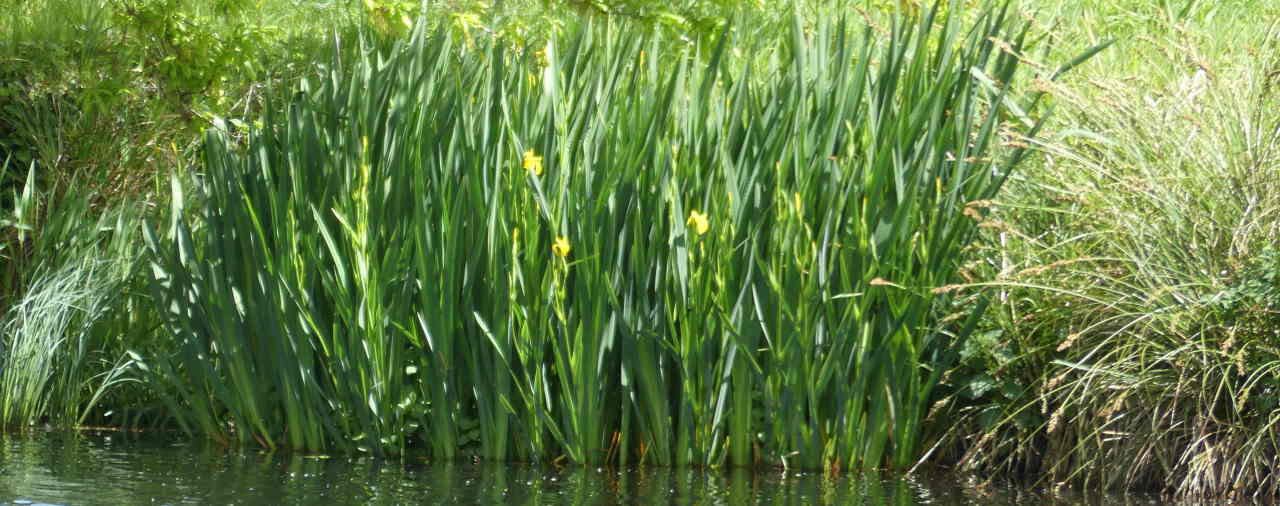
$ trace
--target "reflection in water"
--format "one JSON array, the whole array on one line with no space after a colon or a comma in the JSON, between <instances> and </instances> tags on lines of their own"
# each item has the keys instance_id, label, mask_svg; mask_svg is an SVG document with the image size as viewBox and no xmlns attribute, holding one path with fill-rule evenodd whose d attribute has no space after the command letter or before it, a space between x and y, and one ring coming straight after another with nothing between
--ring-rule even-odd
<instances>
[{"instance_id":1,"label":"reflection in water","mask_svg":"<svg viewBox=\"0 0 1280 506\"><path fill-rule=\"evenodd\" d=\"M601 468L555 468L539 465L487 463L441 463L412 458L402 460L233 452L207 444L142 440L125 433L36 433L0 434L0 504L281 504L603 504L741 505L750 504L982 505L1045 504L1052 501L1039 495L1011 490L979 491L946 481L882 475L828 478L818 473L729 471L711 472L646 468L616 470ZM1100 504L1148 504L1143 500L1104 497L1092 502ZM1064 503L1078 504L1082 498L1076 497Z\"/></svg>"}]
</instances>

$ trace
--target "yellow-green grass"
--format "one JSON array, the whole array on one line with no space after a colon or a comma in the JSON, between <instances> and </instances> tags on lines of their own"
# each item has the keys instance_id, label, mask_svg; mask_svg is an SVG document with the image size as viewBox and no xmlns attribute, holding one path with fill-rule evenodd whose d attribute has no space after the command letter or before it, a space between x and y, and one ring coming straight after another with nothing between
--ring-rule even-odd
<instances>
[{"instance_id":1,"label":"yellow-green grass","mask_svg":"<svg viewBox=\"0 0 1280 506\"><path fill-rule=\"evenodd\" d=\"M4 312L0 314L0 425L32 425L42 420L63 426L105 421L100 402L106 399L122 408L126 407L110 391L129 380L126 347L149 343L156 324L147 308L136 314L140 301L133 292L140 284L142 207L124 203L105 212L92 209L88 193L78 193L66 198L52 199L29 184L17 198L16 213L0 215L0 226L17 230L14 241L0 245L0 256L24 267L22 274L9 280L19 284L13 291L21 295L4 302ZM105 420L119 424L119 417Z\"/></svg>"},{"instance_id":2,"label":"yellow-green grass","mask_svg":"<svg viewBox=\"0 0 1280 506\"><path fill-rule=\"evenodd\" d=\"M954 381L957 404L972 417L951 433L962 463L969 468L1004 471L1052 484L1091 488L1154 489L1180 496L1211 497L1277 494L1272 471L1276 457L1277 309L1280 266L1274 259L1280 227L1280 123L1275 92L1280 36L1274 21L1280 11L1268 2L1068 2L1041 11L1061 18L1046 31L1065 48L1083 47L1103 37L1118 37L1114 47L1049 91L1058 114L1047 127L1042 155L1011 179L988 221L984 261L971 267L975 281L1000 300Z\"/></svg>"}]
</instances>

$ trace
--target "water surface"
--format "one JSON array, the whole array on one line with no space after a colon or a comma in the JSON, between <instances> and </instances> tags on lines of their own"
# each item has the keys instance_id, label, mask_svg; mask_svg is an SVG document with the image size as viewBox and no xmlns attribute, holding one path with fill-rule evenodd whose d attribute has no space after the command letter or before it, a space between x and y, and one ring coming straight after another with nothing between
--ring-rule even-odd
<instances>
[{"instance_id":1,"label":"water surface","mask_svg":"<svg viewBox=\"0 0 1280 506\"><path fill-rule=\"evenodd\" d=\"M827 477L820 473L744 470L707 472L666 469L557 468L544 465L489 463L439 463L419 458L385 460L363 457L270 454L253 451L231 451L209 444L157 439L120 432L25 432L0 434L0 504L232 504L261 505L348 504L654 504L693 505L794 504L1000 506L1058 504L1158 504L1150 498L1051 496L1012 487L976 487L954 477L875 475Z\"/></svg>"}]
</instances>

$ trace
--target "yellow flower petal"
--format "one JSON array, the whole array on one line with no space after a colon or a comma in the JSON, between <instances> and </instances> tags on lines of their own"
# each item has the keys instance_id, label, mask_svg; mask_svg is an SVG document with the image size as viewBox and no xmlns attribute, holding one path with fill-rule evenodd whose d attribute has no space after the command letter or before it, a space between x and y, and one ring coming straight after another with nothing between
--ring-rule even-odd
<instances>
[{"instance_id":1,"label":"yellow flower petal","mask_svg":"<svg viewBox=\"0 0 1280 506\"><path fill-rule=\"evenodd\" d=\"M543 173L542 157L536 155L534 151L531 149L524 152L523 159L523 168L532 171L535 176L539 176Z\"/></svg>"},{"instance_id":2,"label":"yellow flower petal","mask_svg":"<svg viewBox=\"0 0 1280 506\"><path fill-rule=\"evenodd\" d=\"M562 236L558 236L555 240L552 246L552 251L554 255L561 257L567 257L571 251L571 247L567 239Z\"/></svg>"},{"instance_id":3,"label":"yellow flower petal","mask_svg":"<svg viewBox=\"0 0 1280 506\"><path fill-rule=\"evenodd\" d=\"M693 227L696 233L699 235L705 234L709 228L709 222L708 215L692 209L686 224Z\"/></svg>"}]
</instances>

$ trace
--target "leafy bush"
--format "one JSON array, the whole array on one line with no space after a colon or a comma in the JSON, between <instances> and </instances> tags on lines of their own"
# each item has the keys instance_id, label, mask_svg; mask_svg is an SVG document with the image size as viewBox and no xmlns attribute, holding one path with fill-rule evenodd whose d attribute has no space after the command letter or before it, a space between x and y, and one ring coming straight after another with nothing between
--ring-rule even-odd
<instances>
[{"instance_id":1,"label":"leafy bush","mask_svg":"<svg viewBox=\"0 0 1280 506\"><path fill-rule=\"evenodd\" d=\"M1223 320L1244 326L1243 331L1251 335L1264 336L1268 333L1280 333L1280 249L1272 246L1263 250L1257 257L1250 259L1242 270L1230 277L1226 288L1208 297L1206 302L1221 308Z\"/></svg>"},{"instance_id":2,"label":"leafy bush","mask_svg":"<svg viewBox=\"0 0 1280 506\"><path fill-rule=\"evenodd\" d=\"M141 60L141 69L151 74L166 94L183 105L196 98L210 95L216 100L222 97L221 86L233 76L251 79L264 70L259 49L267 44L273 30L250 20L257 14L257 0L110 0L111 12L121 30L136 41L133 57Z\"/></svg>"}]
</instances>

